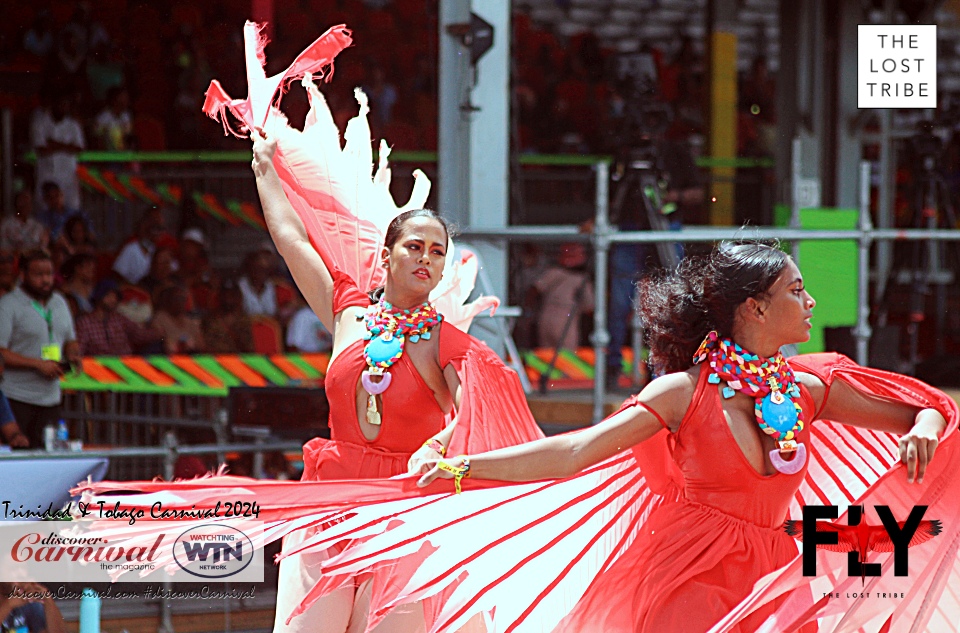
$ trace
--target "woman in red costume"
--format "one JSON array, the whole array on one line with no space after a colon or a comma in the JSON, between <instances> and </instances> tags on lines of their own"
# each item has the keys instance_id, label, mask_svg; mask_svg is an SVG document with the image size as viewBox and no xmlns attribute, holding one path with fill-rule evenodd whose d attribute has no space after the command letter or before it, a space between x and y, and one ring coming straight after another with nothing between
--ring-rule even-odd
<instances>
[{"instance_id":1,"label":"woman in red costume","mask_svg":"<svg viewBox=\"0 0 960 633\"><path fill-rule=\"evenodd\" d=\"M947 423L938 410L870 396L844 381L834 381L830 389L821 378L797 365L795 374L779 352L781 346L808 341L815 300L806 292L798 267L780 249L756 243L720 246L707 261L689 260L674 274L646 281L641 287L640 304L655 368L661 375L602 424L581 432L481 454L442 460L420 480L423 486L439 476L521 481L569 477L665 431L680 487L675 498L658 506L644 522L631 546L594 580L557 632L708 631L750 594L757 581L798 557L795 541L782 527L809 467L815 469L808 447L818 419L825 418L866 429L899 434L899 458L907 467L906 478L921 485ZM743 617L734 630L755 632L787 599L773 600ZM817 631L815 620L799 630Z\"/></svg>"}]
</instances>

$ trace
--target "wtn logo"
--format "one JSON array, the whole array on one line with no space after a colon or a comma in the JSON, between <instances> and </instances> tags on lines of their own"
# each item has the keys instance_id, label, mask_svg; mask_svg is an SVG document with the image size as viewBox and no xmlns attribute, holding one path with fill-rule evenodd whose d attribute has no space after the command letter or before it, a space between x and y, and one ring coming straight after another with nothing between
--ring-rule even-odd
<instances>
[{"instance_id":1,"label":"wtn logo","mask_svg":"<svg viewBox=\"0 0 960 633\"><path fill-rule=\"evenodd\" d=\"M232 577L249 567L258 556L254 543L249 536L237 529L223 524L207 524L188 529L175 540L173 548L174 559L183 571L192 576L207 579Z\"/></svg>"},{"instance_id":2,"label":"wtn logo","mask_svg":"<svg viewBox=\"0 0 960 633\"><path fill-rule=\"evenodd\" d=\"M803 576L817 576L817 548L838 552L848 552L848 575L853 576L859 575L865 583L865 576L881 576L881 564L866 562L868 552L894 552L894 574L899 577L908 575L908 548L918 545L940 534L942 528L940 520L922 520L928 506L914 506L906 521L898 522L885 504L874 507L883 525L868 525L863 519L863 506L849 506L847 526L823 522L819 519L834 519L838 517L838 507L833 505L828 506L804 505L802 521L788 520L784 526L787 533L805 544L803 555Z\"/></svg>"},{"instance_id":3,"label":"wtn logo","mask_svg":"<svg viewBox=\"0 0 960 633\"><path fill-rule=\"evenodd\" d=\"M188 562L206 561L210 558L209 562L216 563L233 559L239 561L243 561L243 542L238 542L234 545L223 542L193 542L181 541ZM212 559L210 557L212 551Z\"/></svg>"}]
</instances>

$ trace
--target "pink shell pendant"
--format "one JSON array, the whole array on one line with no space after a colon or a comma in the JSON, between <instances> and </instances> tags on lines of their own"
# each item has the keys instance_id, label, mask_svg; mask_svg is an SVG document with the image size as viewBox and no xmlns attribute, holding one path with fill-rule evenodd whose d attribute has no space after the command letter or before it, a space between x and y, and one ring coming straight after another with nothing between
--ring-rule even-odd
<instances>
[{"instance_id":1,"label":"pink shell pendant","mask_svg":"<svg viewBox=\"0 0 960 633\"><path fill-rule=\"evenodd\" d=\"M780 450L776 449L772 450L769 454L771 462L775 469L781 473L789 475L795 474L801 470L806 462L807 456L806 449L804 443L797 446L796 454L792 460L788 461L783 459L780 454Z\"/></svg>"},{"instance_id":2,"label":"pink shell pendant","mask_svg":"<svg viewBox=\"0 0 960 633\"><path fill-rule=\"evenodd\" d=\"M361 378L361 382L364 389L369 393L373 395L377 395L381 394L390 386L392 378L392 374L386 373L382 374L380 382L373 382L371 371L363 371Z\"/></svg>"}]
</instances>

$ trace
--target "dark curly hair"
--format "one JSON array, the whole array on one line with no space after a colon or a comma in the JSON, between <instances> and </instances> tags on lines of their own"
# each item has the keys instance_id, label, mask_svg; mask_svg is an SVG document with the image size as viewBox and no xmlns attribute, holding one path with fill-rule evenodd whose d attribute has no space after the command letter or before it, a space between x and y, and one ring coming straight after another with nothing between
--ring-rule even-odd
<instances>
[{"instance_id":1,"label":"dark curly hair","mask_svg":"<svg viewBox=\"0 0 960 633\"><path fill-rule=\"evenodd\" d=\"M731 336L737 308L747 299L764 297L786 266L790 257L779 248L779 242L739 241L720 243L708 256L687 258L672 272L665 271L643 278L639 285L639 309L654 371L659 374L681 371L691 367L693 355L707 334L714 329L722 336Z\"/></svg>"},{"instance_id":2,"label":"dark curly hair","mask_svg":"<svg viewBox=\"0 0 960 633\"><path fill-rule=\"evenodd\" d=\"M384 237L384 245L387 249L391 249L401 237L405 223L410 219L423 217L432 219L436 221L441 225L448 240L452 232L451 228L443 218L433 210L422 208L405 211L396 216L389 224ZM380 286L367 293L372 303L376 303L382 295L384 290L384 286Z\"/></svg>"}]
</instances>

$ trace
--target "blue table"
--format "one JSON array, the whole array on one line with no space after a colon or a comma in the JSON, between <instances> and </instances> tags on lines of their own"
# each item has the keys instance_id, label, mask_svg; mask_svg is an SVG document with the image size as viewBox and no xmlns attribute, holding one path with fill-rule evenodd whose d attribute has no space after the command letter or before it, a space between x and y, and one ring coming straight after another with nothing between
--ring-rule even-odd
<instances>
[{"instance_id":1,"label":"blue table","mask_svg":"<svg viewBox=\"0 0 960 633\"><path fill-rule=\"evenodd\" d=\"M89 477L94 481L102 480L108 468L109 460L104 457L75 457L58 459L52 456L50 458L12 459L0 459L0 502L8 501L10 509L18 509L22 505L24 509L36 511L39 505L41 513L51 502L55 510L60 508L70 500L69 490ZM3 513L4 506L0 503L0 521L4 520Z\"/></svg>"}]
</instances>

